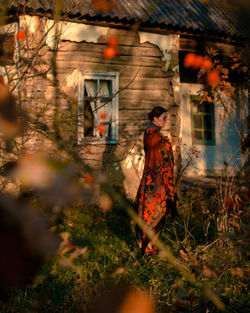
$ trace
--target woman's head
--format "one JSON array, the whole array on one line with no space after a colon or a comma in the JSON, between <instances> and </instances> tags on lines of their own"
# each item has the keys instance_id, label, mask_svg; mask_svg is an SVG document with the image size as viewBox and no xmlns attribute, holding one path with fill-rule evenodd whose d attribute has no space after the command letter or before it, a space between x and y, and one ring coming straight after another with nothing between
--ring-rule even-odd
<instances>
[{"instance_id":1,"label":"woman's head","mask_svg":"<svg viewBox=\"0 0 250 313\"><path fill-rule=\"evenodd\" d=\"M158 126L163 127L166 121L167 117L167 110L164 108L160 106L157 106L153 108L153 109L149 114L148 112L148 117L152 122Z\"/></svg>"}]
</instances>

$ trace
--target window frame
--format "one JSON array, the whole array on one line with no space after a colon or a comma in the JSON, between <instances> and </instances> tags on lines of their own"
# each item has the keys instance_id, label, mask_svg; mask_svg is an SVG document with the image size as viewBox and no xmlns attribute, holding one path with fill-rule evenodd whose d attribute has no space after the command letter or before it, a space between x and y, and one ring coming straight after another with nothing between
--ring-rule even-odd
<instances>
[{"instance_id":1,"label":"window frame","mask_svg":"<svg viewBox=\"0 0 250 313\"><path fill-rule=\"evenodd\" d=\"M201 96L195 95L190 95L190 104L191 122L192 142L192 144L199 145L216 145L215 138L215 124L214 107L214 103L210 103L211 107L211 113L199 112L198 116L199 115L203 116L202 117L206 115L211 115L211 126L212 138L211 140L199 139L195 139L194 134L195 129L194 126L194 115L198 113L193 113L194 101L199 101L203 98ZM204 127L204 119L202 119L202 126L201 130L204 134L205 129L206 130Z\"/></svg>"},{"instance_id":2,"label":"window frame","mask_svg":"<svg viewBox=\"0 0 250 313\"><path fill-rule=\"evenodd\" d=\"M77 130L77 145L88 144L118 144L118 132L119 110L119 97L118 93L119 87L119 72L89 72L79 71L78 84L78 107ZM89 137L84 137L84 92L85 80L112 80L112 91L113 95L116 94L111 100L112 104L112 119L111 124L112 138L110 139L105 138Z\"/></svg>"}]
</instances>

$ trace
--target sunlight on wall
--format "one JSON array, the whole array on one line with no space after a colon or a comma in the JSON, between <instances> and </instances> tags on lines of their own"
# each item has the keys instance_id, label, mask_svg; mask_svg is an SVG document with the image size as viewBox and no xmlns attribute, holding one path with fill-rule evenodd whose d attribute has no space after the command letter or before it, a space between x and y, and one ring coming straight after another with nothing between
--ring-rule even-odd
<instances>
[{"instance_id":1,"label":"sunlight on wall","mask_svg":"<svg viewBox=\"0 0 250 313\"><path fill-rule=\"evenodd\" d=\"M40 25L40 17L36 16L32 16L26 15L21 18L20 19L20 27L28 27L28 28L31 33L35 34L38 29Z\"/></svg>"},{"instance_id":2,"label":"sunlight on wall","mask_svg":"<svg viewBox=\"0 0 250 313\"><path fill-rule=\"evenodd\" d=\"M78 84L79 70L77 69L75 69L72 73L71 75L68 75L66 81L67 81L67 85L68 87L72 87L74 88L78 86Z\"/></svg>"},{"instance_id":3,"label":"sunlight on wall","mask_svg":"<svg viewBox=\"0 0 250 313\"><path fill-rule=\"evenodd\" d=\"M124 188L128 197L131 199L134 199L136 195L137 189L138 188L144 167L144 163L145 159L144 150L141 154L136 150L135 146L130 152L126 158L121 162L121 166L124 174L125 179L124 180Z\"/></svg>"},{"instance_id":4,"label":"sunlight on wall","mask_svg":"<svg viewBox=\"0 0 250 313\"><path fill-rule=\"evenodd\" d=\"M15 22L16 23L11 23L4 25L0 26L0 34L14 33L13 32L15 33L17 29L17 23Z\"/></svg>"}]
</instances>

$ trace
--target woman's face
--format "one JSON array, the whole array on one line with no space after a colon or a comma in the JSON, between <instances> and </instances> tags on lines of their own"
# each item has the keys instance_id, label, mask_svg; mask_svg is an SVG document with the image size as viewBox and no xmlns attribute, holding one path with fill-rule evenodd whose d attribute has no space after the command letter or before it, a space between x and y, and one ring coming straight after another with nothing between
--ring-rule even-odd
<instances>
[{"instance_id":1,"label":"woman's face","mask_svg":"<svg viewBox=\"0 0 250 313\"><path fill-rule=\"evenodd\" d=\"M153 122L155 124L158 126L163 127L165 124L167 120L167 116L168 114L169 113L165 112L163 113L158 117L154 117Z\"/></svg>"}]
</instances>

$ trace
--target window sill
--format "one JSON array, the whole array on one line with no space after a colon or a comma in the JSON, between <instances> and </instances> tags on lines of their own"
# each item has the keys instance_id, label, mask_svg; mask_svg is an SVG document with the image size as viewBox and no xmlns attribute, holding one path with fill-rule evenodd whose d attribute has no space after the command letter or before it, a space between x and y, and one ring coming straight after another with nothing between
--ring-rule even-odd
<instances>
[{"instance_id":1,"label":"window sill","mask_svg":"<svg viewBox=\"0 0 250 313\"><path fill-rule=\"evenodd\" d=\"M75 144L78 146L85 145L98 145L98 144L102 145L113 144L111 145L118 144L118 140L102 139L95 139L89 138L85 138Z\"/></svg>"},{"instance_id":2,"label":"window sill","mask_svg":"<svg viewBox=\"0 0 250 313\"><path fill-rule=\"evenodd\" d=\"M202 146L200 145L205 146L216 146L216 143L213 141L208 142L210 141L205 142L207 141L193 141L192 144L194 145L198 145Z\"/></svg>"}]
</instances>

